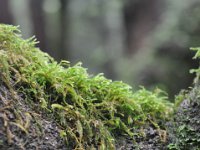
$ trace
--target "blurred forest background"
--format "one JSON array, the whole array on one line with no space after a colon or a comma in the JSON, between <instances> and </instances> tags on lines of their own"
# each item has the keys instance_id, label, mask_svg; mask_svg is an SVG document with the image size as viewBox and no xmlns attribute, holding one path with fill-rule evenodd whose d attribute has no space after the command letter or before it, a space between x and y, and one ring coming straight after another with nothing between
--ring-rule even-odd
<instances>
[{"instance_id":1,"label":"blurred forest background","mask_svg":"<svg viewBox=\"0 0 200 150\"><path fill-rule=\"evenodd\" d=\"M154 87L159 87L167 91L171 96L178 93L182 89L186 88L191 85L194 76L188 73L190 68L195 68L199 65L191 58L195 54L189 50L189 47L198 47L200 43L200 0L0 0L0 23L4 23L16 25L19 25L25 39L33 35L41 42L37 46L58 60L66 59L75 64L80 61L83 62L83 67L89 68L88 71L93 74L103 72L106 77L115 80L122 80L137 89L139 84L150 89Z\"/></svg>"}]
</instances>

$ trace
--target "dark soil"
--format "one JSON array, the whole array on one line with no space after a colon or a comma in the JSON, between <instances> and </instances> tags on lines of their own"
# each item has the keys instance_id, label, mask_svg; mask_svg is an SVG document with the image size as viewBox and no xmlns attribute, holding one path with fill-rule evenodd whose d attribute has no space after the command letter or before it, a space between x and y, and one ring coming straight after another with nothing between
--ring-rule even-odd
<instances>
[{"instance_id":1,"label":"dark soil","mask_svg":"<svg viewBox=\"0 0 200 150\"><path fill-rule=\"evenodd\" d=\"M143 136L135 137L135 141L129 138L121 137L118 140L117 149L120 150L154 150L163 150L167 149L167 137L166 132L162 131L160 131L161 133L159 134L159 131L153 127L149 126L144 129L143 130L144 135Z\"/></svg>"},{"instance_id":2,"label":"dark soil","mask_svg":"<svg viewBox=\"0 0 200 150\"><path fill-rule=\"evenodd\" d=\"M0 83L0 150L21 150L25 149L32 150L67 150L64 140L60 137L59 133L60 129L57 125L53 120L49 120L46 116L41 113L36 112L36 111L28 106L22 97L15 93L14 96L12 91L2 83Z\"/></svg>"}]
</instances>

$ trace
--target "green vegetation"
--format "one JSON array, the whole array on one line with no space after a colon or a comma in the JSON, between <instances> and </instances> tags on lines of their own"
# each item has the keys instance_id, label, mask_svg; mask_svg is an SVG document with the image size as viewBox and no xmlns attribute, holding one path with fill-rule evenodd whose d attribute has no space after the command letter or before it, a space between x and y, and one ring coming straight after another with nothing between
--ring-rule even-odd
<instances>
[{"instance_id":1,"label":"green vegetation","mask_svg":"<svg viewBox=\"0 0 200 150\"><path fill-rule=\"evenodd\" d=\"M199 80L200 74L200 68L196 69L193 69L189 71L192 73L196 73L196 77L194 81L195 82L195 86L189 91L183 91L176 97L176 101L175 105L176 107L176 111L174 115L174 124L172 129L173 131L172 135L173 134L172 138L173 142L168 147L169 149L174 150L190 149L195 150L199 150L200 146L200 125L199 127L200 121L200 98L199 100L200 94ZM196 51L196 53L194 57L194 59L196 59L200 58L200 48L192 48L190 49ZM175 117L178 116L180 117Z\"/></svg>"},{"instance_id":2,"label":"green vegetation","mask_svg":"<svg viewBox=\"0 0 200 150\"><path fill-rule=\"evenodd\" d=\"M23 40L20 36L20 32L17 27L8 25L0 25L0 75L3 81L9 88L13 95L22 93L27 103L37 111L43 111L57 122L62 129L60 132L60 136L66 140L68 146L79 149L92 148L98 147L100 149L114 149L115 147L116 138L117 134L130 136L134 141L134 137L143 135L140 131L144 126L152 125L159 130L162 126L162 121L167 120L172 112L173 104L167 101L166 93L158 89L152 92L148 91L143 88L133 92L130 86L120 81L112 81L105 78L101 73L95 76L87 74L87 69L83 68L80 62L72 67L68 61L57 62L47 54L39 50L35 45L38 42L33 38ZM38 108L34 107L34 105L39 103L40 104ZM21 126L21 129L26 129L25 127Z\"/></svg>"},{"instance_id":3,"label":"green vegetation","mask_svg":"<svg viewBox=\"0 0 200 150\"><path fill-rule=\"evenodd\" d=\"M200 125L200 101L199 97L200 93L200 89L199 86L195 86L191 91L184 95L183 94L183 93L180 94L183 99L182 98L182 102L177 109L177 111L174 116L174 125L172 129L173 131L173 135L172 140L173 140L172 144L169 145L169 149L175 150L190 149L195 150L199 150L200 146L200 131L199 133L200 128L199 123Z\"/></svg>"},{"instance_id":4,"label":"green vegetation","mask_svg":"<svg viewBox=\"0 0 200 150\"><path fill-rule=\"evenodd\" d=\"M196 69L192 69L191 68L190 73L196 73L196 77L194 81L196 85L197 84L198 84L200 76L200 67ZM196 47L198 48L191 48L191 50L196 51L196 53L194 57L192 58L195 59L199 59L200 57L200 48Z\"/></svg>"}]
</instances>

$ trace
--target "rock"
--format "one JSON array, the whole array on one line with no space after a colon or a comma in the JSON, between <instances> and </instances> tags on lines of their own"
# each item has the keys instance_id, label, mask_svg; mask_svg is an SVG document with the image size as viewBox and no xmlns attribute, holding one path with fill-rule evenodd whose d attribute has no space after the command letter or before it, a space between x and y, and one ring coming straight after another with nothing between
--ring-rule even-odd
<instances>
[{"instance_id":1,"label":"rock","mask_svg":"<svg viewBox=\"0 0 200 150\"><path fill-rule=\"evenodd\" d=\"M189 149L196 150L200 148L200 88L199 86L195 86L186 96L185 94L185 98L183 101L180 105L177 111L174 116L174 120L173 133L170 133L174 136L172 136L172 140L174 144L171 144L168 146L172 148L170 149Z\"/></svg>"}]
</instances>

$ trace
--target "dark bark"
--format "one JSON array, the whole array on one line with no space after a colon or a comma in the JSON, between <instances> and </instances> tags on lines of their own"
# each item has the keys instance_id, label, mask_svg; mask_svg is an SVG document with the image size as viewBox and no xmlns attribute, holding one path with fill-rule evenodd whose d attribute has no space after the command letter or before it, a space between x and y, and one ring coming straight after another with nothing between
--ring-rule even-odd
<instances>
[{"instance_id":1,"label":"dark bark","mask_svg":"<svg viewBox=\"0 0 200 150\"><path fill-rule=\"evenodd\" d=\"M37 45L44 51L47 51L48 52L46 47L46 43L45 38L46 40L45 29L45 20L44 13L42 7L44 1L42 0L31 0L30 3L31 17L33 26L33 30L34 34L36 37L38 41L39 41L41 42Z\"/></svg>"},{"instance_id":2,"label":"dark bark","mask_svg":"<svg viewBox=\"0 0 200 150\"><path fill-rule=\"evenodd\" d=\"M127 50L127 54L133 53L136 50L142 47L143 44L143 40L147 37L151 30L155 28L155 27L158 23L160 18L160 16L162 9L161 7L163 2L161 2L158 0L148 1L150 0L131 1L131 0L127 2L126 3L124 7L124 21L126 33Z\"/></svg>"},{"instance_id":3,"label":"dark bark","mask_svg":"<svg viewBox=\"0 0 200 150\"><path fill-rule=\"evenodd\" d=\"M68 6L69 0L60 0L61 5L60 16L60 41L59 39L60 43L59 42L60 46L60 49L59 47L60 53L60 58L63 59L68 59L70 58L70 54L68 49L69 49L68 39L68 35L67 32L69 20L68 13Z\"/></svg>"},{"instance_id":4,"label":"dark bark","mask_svg":"<svg viewBox=\"0 0 200 150\"><path fill-rule=\"evenodd\" d=\"M9 4L9 0L0 0L0 23L11 24L13 23L13 19L12 15L10 11Z\"/></svg>"}]
</instances>

